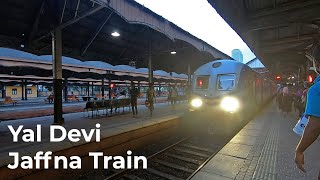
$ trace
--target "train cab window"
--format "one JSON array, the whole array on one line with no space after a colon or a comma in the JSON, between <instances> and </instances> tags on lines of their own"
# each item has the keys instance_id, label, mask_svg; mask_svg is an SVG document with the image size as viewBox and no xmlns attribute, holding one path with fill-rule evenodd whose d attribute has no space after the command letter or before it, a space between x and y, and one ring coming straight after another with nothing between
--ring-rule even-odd
<instances>
[{"instance_id":1,"label":"train cab window","mask_svg":"<svg viewBox=\"0 0 320 180\"><path fill-rule=\"evenodd\" d=\"M235 75L233 74L225 74L221 75L218 75L217 88L218 90L227 91L232 90L234 88L235 84Z\"/></svg>"},{"instance_id":2,"label":"train cab window","mask_svg":"<svg viewBox=\"0 0 320 180\"><path fill-rule=\"evenodd\" d=\"M201 76L197 78L196 87L198 89L208 89L209 83L209 76Z\"/></svg>"}]
</instances>

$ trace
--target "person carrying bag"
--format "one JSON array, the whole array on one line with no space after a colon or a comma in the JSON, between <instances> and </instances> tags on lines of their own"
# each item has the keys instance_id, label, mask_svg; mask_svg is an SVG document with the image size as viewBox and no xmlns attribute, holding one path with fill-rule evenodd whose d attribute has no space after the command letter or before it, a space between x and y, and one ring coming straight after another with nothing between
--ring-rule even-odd
<instances>
[{"instance_id":1,"label":"person carrying bag","mask_svg":"<svg viewBox=\"0 0 320 180\"><path fill-rule=\"evenodd\" d=\"M153 83L150 83L149 86L149 90L148 88L146 98L145 105L149 108L150 114L151 117L153 114L154 107L154 103L156 99L154 98L156 97L155 94L154 87Z\"/></svg>"}]
</instances>

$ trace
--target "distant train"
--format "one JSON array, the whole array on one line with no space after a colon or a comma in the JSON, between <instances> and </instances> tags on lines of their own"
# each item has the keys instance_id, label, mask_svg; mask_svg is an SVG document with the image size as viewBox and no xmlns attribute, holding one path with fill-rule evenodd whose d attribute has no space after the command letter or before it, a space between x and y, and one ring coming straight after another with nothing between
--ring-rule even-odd
<instances>
[{"instance_id":1,"label":"distant train","mask_svg":"<svg viewBox=\"0 0 320 180\"><path fill-rule=\"evenodd\" d=\"M192 86L192 92L189 107L190 111L205 113L209 115L209 117L224 117L228 116L234 119L241 120L247 118L260 108L275 95L277 86L274 82L264 77L250 68L248 65L232 60L216 60L208 63L200 67L194 72Z\"/></svg>"}]
</instances>

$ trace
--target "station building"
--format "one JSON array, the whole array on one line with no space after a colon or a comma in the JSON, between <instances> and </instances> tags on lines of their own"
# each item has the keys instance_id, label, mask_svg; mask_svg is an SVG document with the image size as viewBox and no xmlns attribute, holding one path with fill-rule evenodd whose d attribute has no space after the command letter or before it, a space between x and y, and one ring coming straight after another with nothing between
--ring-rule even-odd
<instances>
[{"instance_id":1,"label":"station building","mask_svg":"<svg viewBox=\"0 0 320 180\"><path fill-rule=\"evenodd\" d=\"M4 92L1 92L2 98L9 96L13 98L22 98L22 94L26 92L28 96L28 97L35 98L33 97L38 97L38 92L37 85L28 85L24 87L18 84L17 85L9 86L4 86L2 90L0 90Z\"/></svg>"}]
</instances>

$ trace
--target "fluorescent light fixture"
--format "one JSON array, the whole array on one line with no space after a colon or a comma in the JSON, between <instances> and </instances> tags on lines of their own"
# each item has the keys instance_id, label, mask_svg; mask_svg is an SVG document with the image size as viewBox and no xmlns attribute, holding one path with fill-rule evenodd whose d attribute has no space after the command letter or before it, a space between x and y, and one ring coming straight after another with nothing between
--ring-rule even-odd
<instances>
[{"instance_id":1,"label":"fluorescent light fixture","mask_svg":"<svg viewBox=\"0 0 320 180\"><path fill-rule=\"evenodd\" d=\"M115 31L116 32L112 32L111 35L115 37L119 37L121 35L119 33Z\"/></svg>"},{"instance_id":2,"label":"fluorescent light fixture","mask_svg":"<svg viewBox=\"0 0 320 180\"><path fill-rule=\"evenodd\" d=\"M172 51L171 53L172 55L176 54L176 51Z\"/></svg>"}]
</instances>

